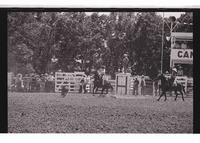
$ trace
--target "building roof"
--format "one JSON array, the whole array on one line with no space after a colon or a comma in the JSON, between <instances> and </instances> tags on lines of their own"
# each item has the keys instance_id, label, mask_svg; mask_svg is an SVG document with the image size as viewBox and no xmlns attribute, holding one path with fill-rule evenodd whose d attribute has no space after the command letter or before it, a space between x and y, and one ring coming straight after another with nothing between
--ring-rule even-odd
<instances>
[{"instance_id":1,"label":"building roof","mask_svg":"<svg viewBox=\"0 0 200 143\"><path fill-rule=\"evenodd\" d=\"M184 40L193 40L193 33L179 32L173 32L172 31L171 36L177 38L175 39Z\"/></svg>"}]
</instances>

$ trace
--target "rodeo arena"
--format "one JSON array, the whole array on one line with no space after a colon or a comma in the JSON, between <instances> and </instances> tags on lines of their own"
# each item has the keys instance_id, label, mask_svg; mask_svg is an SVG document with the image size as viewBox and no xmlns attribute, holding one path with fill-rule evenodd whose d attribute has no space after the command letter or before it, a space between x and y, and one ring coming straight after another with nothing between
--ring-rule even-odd
<instances>
[{"instance_id":1,"label":"rodeo arena","mask_svg":"<svg viewBox=\"0 0 200 143\"><path fill-rule=\"evenodd\" d=\"M35 73L24 74L18 73L8 72L8 131L11 133L193 133L193 123L192 119L193 113L192 109L193 107L193 77L192 73L193 61L193 48L191 45L193 38L192 33L180 32L171 32L170 71L160 71L156 79L152 79L146 75L132 75L129 66L129 53L124 53L123 62L123 67L116 72L114 79L106 72L107 68L103 65L98 68L93 68L89 74L81 71L67 72L60 70L41 74ZM51 61L57 63L55 56Z\"/></svg>"}]
</instances>

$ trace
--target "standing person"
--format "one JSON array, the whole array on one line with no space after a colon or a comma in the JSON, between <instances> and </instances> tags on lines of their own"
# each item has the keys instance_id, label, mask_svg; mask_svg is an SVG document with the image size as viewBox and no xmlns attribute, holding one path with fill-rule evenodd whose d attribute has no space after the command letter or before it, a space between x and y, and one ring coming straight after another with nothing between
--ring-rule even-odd
<instances>
[{"instance_id":1,"label":"standing person","mask_svg":"<svg viewBox=\"0 0 200 143\"><path fill-rule=\"evenodd\" d=\"M37 73L36 78L36 90L37 92L41 91L41 79L39 75Z\"/></svg>"},{"instance_id":2,"label":"standing person","mask_svg":"<svg viewBox=\"0 0 200 143\"><path fill-rule=\"evenodd\" d=\"M18 73L15 81L16 83L15 82L16 86L16 90L19 92L22 91L23 87L22 74L19 73L19 75Z\"/></svg>"},{"instance_id":3,"label":"standing person","mask_svg":"<svg viewBox=\"0 0 200 143\"><path fill-rule=\"evenodd\" d=\"M139 79L138 81L137 76L134 81L133 90L133 95L137 95L136 96L138 95L138 91Z\"/></svg>"},{"instance_id":4,"label":"standing person","mask_svg":"<svg viewBox=\"0 0 200 143\"><path fill-rule=\"evenodd\" d=\"M36 74L32 74L31 81L31 91L34 92L37 90L36 87L37 89L36 85L37 81L36 78Z\"/></svg>"},{"instance_id":5,"label":"standing person","mask_svg":"<svg viewBox=\"0 0 200 143\"><path fill-rule=\"evenodd\" d=\"M14 75L14 73L11 81L11 90L13 93L16 89L16 77Z\"/></svg>"},{"instance_id":6,"label":"standing person","mask_svg":"<svg viewBox=\"0 0 200 143\"><path fill-rule=\"evenodd\" d=\"M28 92L29 83L28 78L28 74L25 74L25 75L23 78L24 83L23 81L24 84L24 91L27 92Z\"/></svg>"},{"instance_id":7,"label":"standing person","mask_svg":"<svg viewBox=\"0 0 200 143\"><path fill-rule=\"evenodd\" d=\"M127 73L129 61L128 56L127 54L124 54L123 63L123 73Z\"/></svg>"},{"instance_id":8,"label":"standing person","mask_svg":"<svg viewBox=\"0 0 200 143\"><path fill-rule=\"evenodd\" d=\"M79 93L83 93L83 90L85 94L87 91L86 90L86 86L87 82L86 84L86 78L84 77L83 76L80 82L80 86Z\"/></svg>"},{"instance_id":9,"label":"standing person","mask_svg":"<svg viewBox=\"0 0 200 143\"><path fill-rule=\"evenodd\" d=\"M47 74L46 81L46 90L47 92L51 92L52 88L51 90L52 86L52 79L53 79L51 75L52 74Z\"/></svg>"},{"instance_id":10,"label":"standing person","mask_svg":"<svg viewBox=\"0 0 200 143\"><path fill-rule=\"evenodd\" d=\"M54 92L55 90L54 91L55 86L55 82L54 73L52 71L49 77L50 79L49 78L50 84L50 92Z\"/></svg>"},{"instance_id":11,"label":"standing person","mask_svg":"<svg viewBox=\"0 0 200 143\"><path fill-rule=\"evenodd\" d=\"M44 92L45 90L45 75L43 74L42 73L40 79L41 77L41 92Z\"/></svg>"},{"instance_id":12,"label":"standing person","mask_svg":"<svg viewBox=\"0 0 200 143\"><path fill-rule=\"evenodd\" d=\"M141 95L145 96L144 95L144 91L146 84L145 80L144 75L142 75L141 80L140 87L141 85Z\"/></svg>"}]
</instances>

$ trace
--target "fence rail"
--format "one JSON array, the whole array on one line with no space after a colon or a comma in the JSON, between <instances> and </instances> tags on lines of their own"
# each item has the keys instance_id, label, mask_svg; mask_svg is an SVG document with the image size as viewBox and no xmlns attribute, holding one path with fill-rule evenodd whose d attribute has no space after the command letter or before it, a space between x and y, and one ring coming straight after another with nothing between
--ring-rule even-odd
<instances>
[{"instance_id":1,"label":"fence rail","mask_svg":"<svg viewBox=\"0 0 200 143\"><path fill-rule=\"evenodd\" d=\"M77 92L79 91L80 83L80 82L82 78L86 78L87 76L83 73L72 73L56 72L55 75L55 92L61 92L61 91L62 86L67 86L69 90L69 92Z\"/></svg>"},{"instance_id":2,"label":"fence rail","mask_svg":"<svg viewBox=\"0 0 200 143\"><path fill-rule=\"evenodd\" d=\"M63 86L67 86L69 90L69 92L79 92L80 84L81 79L83 78L87 79L87 83L86 88L87 92L92 92L93 84L93 82L90 77L86 76L83 72L67 73L63 72L56 72L55 75L55 81L54 87L55 92L61 92L61 87ZM189 93L192 93L193 91L193 78L184 77L184 76L181 77L177 76L177 81L185 86L185 90ZM147 77L145 77L146 84L144 92L144 94L153 95L155 94L155 90L154 82L150 79ZM129 94L133 94L133 89L134 83L136 76L132 76L130 80L130 87L128 93ZM14 77L12 73L8 73L8 88L11 84L11 82ZM108 82L110 82L114 89L115 91L116 84L116 80L112 80L108 78L107 77ZM22 78L24 83L30 80L29 78L24 77ZM138 86L138 93L141 94L141 88L142 87ZM138 79L140 83L140 79L141 80L139 76L137 76Z\"/></svg>"}]
</instances>

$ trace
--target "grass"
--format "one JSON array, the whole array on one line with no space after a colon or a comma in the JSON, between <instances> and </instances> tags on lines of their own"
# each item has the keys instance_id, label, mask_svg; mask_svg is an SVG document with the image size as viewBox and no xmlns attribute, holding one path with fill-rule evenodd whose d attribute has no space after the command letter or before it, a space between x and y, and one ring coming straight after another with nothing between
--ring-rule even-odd
<instances>
[{"instance_id":1,"label":"grass","mask_svg":"<svg viewBox=\"0 0 200 143\"><path fill-rule=\"evenodd\" d=\"M193 133L193 102L192 98L185 98L184 103L181 98L174 102L174 98L169 98L165 103L162 98L161 101L157 102L155 97L127 99L119 99L108 97L99 97L86 94L75 94L67 95L64 99L57 93L8 93L8 132L11 133L83 133Z\"/></svg>"}]
</instances>

